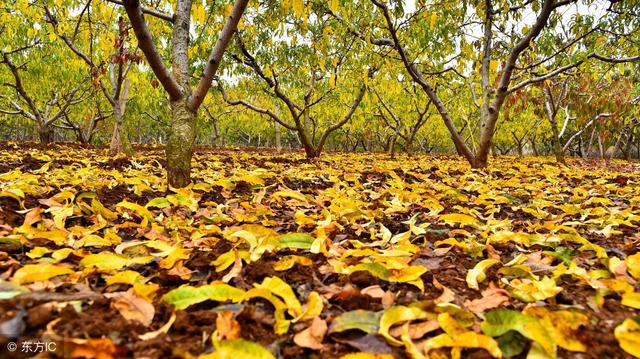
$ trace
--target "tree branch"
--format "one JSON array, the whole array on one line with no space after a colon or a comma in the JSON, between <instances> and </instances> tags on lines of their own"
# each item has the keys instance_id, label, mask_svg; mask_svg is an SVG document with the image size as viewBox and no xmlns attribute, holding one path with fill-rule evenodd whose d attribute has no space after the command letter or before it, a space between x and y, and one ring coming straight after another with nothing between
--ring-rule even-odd
<instances>
[{"instance_id":1,"label":"tree branch","mask_svg":"<svg viewBox=\"0 0 640 359\"><path fill-rule=\"evenodd\" d=\"M144 7L142 7L142 12L149 15L169 22L173 23L175 19L175 15L172 15L161 12L157 10ZM117 0L105 0L111 3L119 5L124 6L124 2Z\"/></svg>"},{"instance_id":2,"label":"tree branch","mask_svg":"<svg viewBox=\"0 0 640 359\"><path fill-rule=\"evenodd\" d=\"M149 30L144 19L142 8L139 0L123 0L123 4L131 23L140 48L145 55L146 59L157 78L169 95L172 101L180 100L183 95L180 87L165 65L160 55L155 47Z\"/></svg>"},{"instance_id":3,"label":"tree branch","mask_svg":"<svg viewBox=\"0 0 640 359\"><path fill-rule=\"evenodd\" d=\"M189 106L193 112L197 110L202 103L206 95L212 84L213 79L222 59L224 53L228 45L247 6L249 0L236 0L229 16L223 28L220 33L215 45L211 51L208 59L207 64L199 81L189 100Z\"/></svg>"},{"instance_id":4,"label":"tree branch","mask_svg":"<svg viewBox=\"0 0 640 359\"><path fill-rule=\"evenodd\" d=\"M235 106L240 105L245 107L258 113L265 114L284 127L290 130L296 130L296 127L289 124L284 121L277 115L273 112L269 110L261 108L247 101L243 100L230 100L222 84L218 81L218 88L222 95L224 100L231 105Z\"/></svg>"}]
</instances>

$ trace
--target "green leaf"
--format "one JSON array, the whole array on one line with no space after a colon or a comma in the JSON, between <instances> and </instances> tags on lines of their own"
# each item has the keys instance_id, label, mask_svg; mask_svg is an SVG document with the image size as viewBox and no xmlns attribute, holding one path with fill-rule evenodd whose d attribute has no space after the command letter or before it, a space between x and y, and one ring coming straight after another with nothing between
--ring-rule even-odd
<instances>
[{"instance_id":1,"label":"green leaf","mask_svg":"<svg viewBox=\"0 0 640 359\"><path fill-rule=\"evenodd\" d=\"M346 312L335 318L332 323L329 332L332 333L337 333L355 329L362 331L369 334L374 333L378 331L381 317L383 313L382 311L374 312L361 309L357 310Z\"/></svg>"},{"instance_id":2,"label":"green leaf","mask_svg":"<svg viewBox=\"0 0 640 359\"><path fill-rule=\"evenodd\" d=\"M498 337L497 341L500 348L504 357L512 357L520 354L524 349L527 343L527 338L523 336L523 335L516 331L508 331L507 333Z\"/></svg>"},{"instance_id":3,"label":"green leaf","mask_svg":"<svg viewBox=\"0 0 640 359\"><path fill-rule=\"evenodd\" d=\"M210 284L199 287L187 286L182 286L167 293L162 297L162 300L173 305L176 309L181 310L195 304L210 300L221 302L230 301L237 302L241 302L246 292L231 286L227 284Z\"/></svg>"},{"instance_id":4,"label":"green leaf","mask_svg":"<svg viewBox=\"0 0 640 359\"><path fill-rule=\"evenodd\" d=\"M288 233L277 237L278 244L278 248L288 248L309 250L315 239L314 237L307 233L295 232L297 233Z\"/></svg>"},{"instance_id":5,"label":"green leaf","mask_svg":"<svg viewBox=\"0 0 640 359\"><path fill-rule=\"evenodd\" d=\"M171 202L165 197L157 197L148 202L145 207L148 208L153 207L162 209L170 206Z\"/></svg>"},{"instance_id":6,"label":"green leaf","mask_svg":"<svg viewBox=\"0 0 640 359\"><path fill-rule=\"evenodd\" d=\"M555 357L557 348L556 342L551 335L551 331L544 327L537 318L523 314L517 311L502 309L498 309L484 313L485 317L485 321L481 325L481 330L487 335L493 337L501 336L512 330L516 331L526 337L538 343L550 356Z\"/></svg>"},{"instance_id":7,"label":"green leaf","mask_svg":"<svg viewBox=\"0 0 640 359\"><path fill-rule=\"evenodd\" d=\"M17 236L9 236L7 237L0 237L0 245L4 244L9 246L13 248L21 248L22 244L20 240L19 240Z\"/></svg>"}]
</instances>

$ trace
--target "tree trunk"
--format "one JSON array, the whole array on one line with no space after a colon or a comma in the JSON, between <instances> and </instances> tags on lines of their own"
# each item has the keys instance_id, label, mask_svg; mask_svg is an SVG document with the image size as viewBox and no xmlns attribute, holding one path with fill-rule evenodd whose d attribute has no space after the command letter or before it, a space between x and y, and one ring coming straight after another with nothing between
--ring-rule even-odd
<instances>
[{"instance_id":1,"label":"tree trunk","mask_svg":"<svg viewBox=\"0 0 640 359\"><path fill-rule=\"evenodd\" d=\"M603 145L601 136L599 132L598 131L597 138L598 142L596 143L598 144L599 156L600 158L604 158L605 157L605 153Z\"/></svg>"},{"instance_id":2,"label":"tree trunk","mask_svg":"<svg viewBox=\"0 0 640 359\"><path fill-rule=\"evenodd\" d=\"M632 129L630 127L629 132L629 134L627 140L627 141L624 147L624 157L627 161L631 160L632 155L633 135Z\"/></svg>"},{"instance_id":3,"label":"tree trunk","mask_svg":"<svg viewBox=\"0 0 640 359\"><path fill-rule=\"evenodd\" d=\"M168 182L169 187L180 188L185 187L191 183L190 175L191 169L191 162L196 134L196 113L190 110L186 99L171 102L172 122L168 140L166 147Z\"/></svg>"},{"instance_id":4,"label":"tree trunk","mask_svg":"<svg viewBox=\"0 0 640 359\"><path fill-rule=\"evenodd\" d=\"M113 155L123 153L127 156L131 156L134 152L127 134L124 128L124 122L123 120L128 96L128 92L130 85L130 80L126 79L124 82L122 92L119 98L115 99L115 103L113 107L113 113L115 121L110 147L110 154Z\"/></svg>"},{"instance_id":5,"label":"tree trunk","mask_svg":"<svg viewBox=\"0 0 640 359\"><path fill-rule=\"evenodd\" d=\"M543 90L545 94L545 107L547 114L552 130L552 141L553 151L557 162L561 164L566 164L562 147L560 142L560 138L557 121L557 109L556 102L554 99L552 91L550 87L546 86Z\"/></svg>"},{"instance_id":6,"label":"tree trunk","mask_svg":"<svg viewBox=\"0 0 640 359\"><path fill-rule=\"evenodd\" d=\"M531 144L534 155L535 156L539 156L540 154L538 150L536 142L536 138L535 137L531 137L530 140L530 144Z\"/></svg>"},{"instance_id":7,"label":"tree trunk","mask_svg":"<svg viewBox=\"0 0 640 359\"><path fill-rule=\"evenodd\" d=\"M54 130L53 126L44 124L39 124L38 128L38 132L39 142L45 144L54 142Z\"/></svg>"},{"instance_id":8,"label":"tree trunk","mask_svg":"<svg viewBox=\"0 0 640 359\"><path fill-rule=\"evenodd\" d=\"M213 132L212 145L216 146L220 146L220 135L218 126L217 119L213 121Z\"/></svg>"},{"instance_id":9,"label":"tree trunk","mask_svg":"<svg viewBox=\"0 0 640 359\"><path fill-rule=\"evenodd\" d=\"M416 132L412 132L408 137L405 143L404 149L407 154L407 155L412 156L413 154L413 145L415 141L415 136Z\"/></svg>"},{"instance_id":10,"label":"tree trunk","mask_svg":"<svg viewBox=\"0 0 640 359\"><path fill-rule=\"evenodd\" d=\"M279 123L274 121L275 131L275 141L276 149L279 153L282 149L281 140L281 132L280 125Z\"/></svg>"},{"instance_id":11,"label":"tree trunk","mask_svg":"<svg viewBox=\"0 0 640 359\"><path fill-rule=\"evenodd\" d=\"M566 164L564 157L564 153L560 142L559 133L557 126L556 116L553 116L550 118L553 135L552 141L554 154L557 162L562 164Z\"/></svg>"},{"instance_id":12,"label":"tree trunk","mask_svg":"<svg viewBox=\"0 0 640 359\"><path fill-rule=\"evenodd\" d=\"M309 159L315 158L319 157L319 152L315 149L313 145L305 141L304 143L303 141L303 147L305 151L306 157Z\"/></svg>"}]
</instances>

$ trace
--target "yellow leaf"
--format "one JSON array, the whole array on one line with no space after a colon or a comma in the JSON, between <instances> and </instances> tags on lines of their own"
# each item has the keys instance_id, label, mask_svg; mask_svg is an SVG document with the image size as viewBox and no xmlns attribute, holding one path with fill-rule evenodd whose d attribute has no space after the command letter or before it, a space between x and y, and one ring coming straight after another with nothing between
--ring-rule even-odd
<instances>
[{"instance_id":1,"label":"yellow leaf","mask_svg":"<svg viewBox=\"0 0 640 359\"><path fill-rule=\"evenodd\" d=\"M287 270L291 268L296 264L304 266L309 266L313 265L312 260L308 258L303 256L294 255L290 255L282 258L276 262L273 266L274 270L279 271L283 271Z\"/></svg>"},{"instance_id":2,"label":"yellow leaf","mask_svg":"<svg viewBox=\"0 0 640 359\"><path fill-rule=\"evenodd\" d=\"M474 225L478 222L474 217L465 214L453 213L451 214L447 214L440 216L440 221L450 224Z\"/></svg>"},{"instance_id":3,"label":"yellow leaf","mask_svg":"<svg viewBox=\"0 0 640 359\"><path fill-rule=\"evenodd\" d=\"M322 297L318 293L314 291L309 294L308 300L304 307L303 306L303 311L298 317L293 319L292 322L297 322L297 321L310 319L320 315L324 306Z\"/></svg>"},{"instance_id":4,"label":"yellow leaf","mask_svg":"<svg viewBox=\"0 0 640 359\"><path fill-rule=\"evenodd\" d=\"M56 276L70 274L74 271L66 267L49 264L36 264L34 265L26 265L16 271L12 277L12 281L19 284L29 283L41 281L45 281Z\"/></svg>"},{"instance_id":5,"label":"yellow leaf","mask_svg":"<svg viewBox=\"0 0 640 359\"><path fill-rule=\"evenodd\" d=\"M636 292L626 292L622 294L622 299L621 304L630 307L637 309L640 309L640 293Z\"/></svg>"},{"instance_id":6,"label":"yellow leaf","mask_svg":"<svg viewBox=\"0 0 640 359\"><path fill-rule=\"evenodd\" d=\"M275 200L277 200L283 197L292 198L303 202L307 202L307 198L301 193L296 191L288 190L286 191L278 191L273 193L271 197Z\"/></svg>"},{"instance_id":7,"label":"yellow leaf","mask_svg":"<svg viewBox=\"0 0 640 359\"><path fill-rule=\"evenodd\" d=\"M159 263L159 267L165 269L170 269L174 266L176 261L184 259L188 259L191 252L191 250L186 249L182 248L178 243L176 246L172 247L169 254L163 259Z\"/></svg>"},{"instance_id":8,"label":"yellow leaf","mask_svg":"<svg viewBox=\"0 0 640 359\"><path fill-rule=\"evenodd\" d=\"M40 258L44 255L52 251L45 247L35 247L27 253L26 252L26 256L32 259L35 259Z\"/></svg>"},{"instance_id":9,"label":"yellow leaf","mask_svg":"<svg viewBox=\"0 0 640 359\"><path fill-rule=\"evenodd\" d=\"M330 8L331 10L334 14L337 13L339 6L339 0L330 0Z\"/></svg>"},{"instance_id":10,"label":"yellow leaf","mask_svg":"<svg viewBox=\"0 0 640 359\"><path fill-rule=\"evenodd\" d=\"M275 359L274 355L258 344L253 342L242 339L236 339L232 340L225 340L218 342L214 340L214 344L216 351L212 353L201 355L197 358L202 359L228 359L232 358L243 359Z\"/></svg>"},{"instance_id":11,"label":"yellow leaf","mask_svg":"<svg viewBox=\"0 0 640 359\"><path fill-rule=\"evenodd\" d=\"M116 205L116 208L123 208L128 209L139 215L140 217L145 218L150 221L154 220L153 219L153 215L149 210L142 206L135 203L124 201L122 201Z\"/></svg>"},{"instance_id":12,"label":"yellow leaf","mask_svg":"<svg viewBox=\"0 0 640 359\"><path fill-rule=\"evenodd\" d=\"M640 252L639 252L635 254L627 257L624 261L626 263L629 274L634 278L638 280L640 280Z\"/></svg>"},{"instance_id":13,"label":"yellow leaf","mask_svg":"<svg viewBox=\"0 0 640 359\"><path fill-rule=\"evenodd\" d=\"M380 326L378 333L384 337L390 344L397 346L401 346L402 342L396 339L389 334L389 329L393 326L408 321L429 318L430 314L417 307L395 306L384 312L380 320Z\"/></svg>"},{"instance_id":14,"label":"yellow leaf","mask_svg":"<svg viewBox=\"0 0 640 359\"><path fill-rule=\"evenodd\" d=\"M95 267L101 270L117 270L132 264L147 264L153 261L154 257L150 256L136 257L130 258L126 256L113 253L100 253L96 254L89 254L80 261L80 265L84 267Z\"/></svg>"},{"instance_id":15,"label":"yellow leaf","mask_svg":"<svg viewBox=\"0 0 640 359\"><path fill-rule=\"evenodd\" d=\"M295 16L300 17L300 18L304 16L305 9L303 0L293 0L292 4Z\"/></svg>"},{"instance_id":16,"label":"yellow leaf","mask_svg":"<svg viewBox=\"0 0 640 359\"><path fill-rule=\"evenodd\" d=\"M513 279L507 288L513 297L514 297L525 302L531 303L539 300L543 300L554 297L557 294L563 290L563 288L556 285L556 283L552 278L544 276L541 280L529 279Z\"/></svg>"},{"instance_id":17,"label":"yellow leaf","mask_svg":"<svg viewBox=\"0 0 640 359\"><path fill-rule=\"evenodd\" d=\"M478 290L479 288L478 283L484 281L486 277L486 270L492 266L501 262L496 259L485 259L476 264L473 269L468 271L466 277L466 281L470 288Z\"/></svg>"},{"instance_id":18,"label":"yellow leaf","mask_svg":"<svg viewBox=\"0 0 640 359\"><path fill-rule=\"evenodd\" d=\"M266 289L283 299L286 304L288 308L288 311L294 318L302 313L302 307L300 303L292 289L288 284L278 277L266 277L261 284L254 285L258 288Z\"/></svg>"},{"instance_id":19,"label":"yellow leaf","mask_svg":"<svg viewBox=\"0 0 640 359\"><path fill-rule=\"evenodd\" d=\"M392 359L396 358L393 355L389 354L375 354L362 352L360 353L352 353L344 355L339 359Z\"/></svg>"},{"instance_id":20,"label":"yellow leaf","mask_svg":"<svg viewBox=\"0 0 640 359\"><path fill-rule=\"evenodd\" d=\"M615 329L614 334L619 343L621 348L628 353L640 359L640 317L635 317L633 318L629 318L625 320L619 325Z\"/></svg>"},{"instance_id":21,"label":"yellow leaf","mask_svg":"<svg viewBox=\"0 0 640 359\"><path fill-rule=\"evenodd\" d=\"M198 287L186 286L182 286L172 290L163 296L161 300L174 305L176 309L181 310L195 304L210 300L221 302L229 301L238 302L242 301L246 293L242 290L223 283L215 283Z\"/></svg>"}]
</instances>

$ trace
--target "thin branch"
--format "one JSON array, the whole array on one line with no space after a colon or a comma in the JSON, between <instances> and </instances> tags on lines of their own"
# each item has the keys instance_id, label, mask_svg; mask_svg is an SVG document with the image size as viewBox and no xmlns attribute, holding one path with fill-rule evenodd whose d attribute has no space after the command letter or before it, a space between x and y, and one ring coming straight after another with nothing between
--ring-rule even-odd
<instances>
[{"instance_id":1,"label":"thin branch","mask_svg":"<svg viewBox=\"0 0 640 359\"><path fill-rule=\"evenodd\" d=\"M224 100L231 105L236 106L241 105L249 109L259 113L264 114L268 116L276 122L280 124L284 127L291 130L296 130L296 127L287 123L283 120L280 117L270 110L261 108L247 101L243 100L231 100L228 96L222 84L218 81L218 88Z\"/></svg>"},{"instance_id":2,"label":"thin branch","mask_svg":"<svg viewBox=\"0 0 640 359\"><path fill-rule=\"evenodd\" d=\"M248 0L236 0L229 16L224 26L219 35L215 45L211 51L208 59L207 64L199 81L189 100L189 106L193 112L199 108L212 84L213 80L226 49L248 4Z\"/></svg>"},{"instance_id":3,"label":"thin branch","mask_svg":"<svg viewBox=\"0 0 640 359\"><path fill-rule=\"evenodd\" d=\"M175 18L175 15L171 15L158 11L157 10L144 7L141 7L142 11L142 13L167 21L173 23ZM117 0L107 0L108 2L119 5L124 6L126 5L121 1Z\"/></svg>"}]
</instances>

